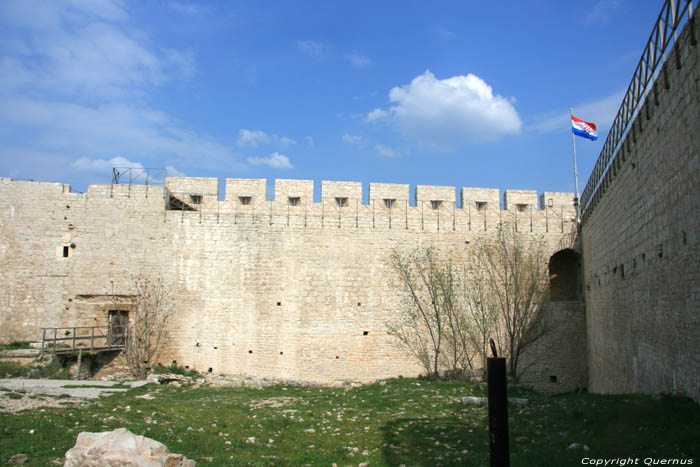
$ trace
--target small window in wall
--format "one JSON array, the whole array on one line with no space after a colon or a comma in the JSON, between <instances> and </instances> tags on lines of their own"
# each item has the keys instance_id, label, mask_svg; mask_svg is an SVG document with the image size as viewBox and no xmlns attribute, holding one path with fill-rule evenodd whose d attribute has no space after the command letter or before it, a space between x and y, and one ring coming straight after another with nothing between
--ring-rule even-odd
<instances>
[{"instance_id":1,"label":"small window in wall","mask_svg":"<svg viewBox=\"0 0 700 467\"><path fill-rule=\"evenodd\" d=\"M69 252L70 250L69 246L63 246L62 251L62 257L66 258L69 256Z\"/></svg>"},{"instance_id":2,"label":"small window in wall","mask_svg":"<svg viewBox=\"0 0 700 467\"><path fill-rule=\"evenodd\" d=\"M388 199L388 198L383 200L386 208L392 208L396 200L394 199Z\"/></svg>"},{"instance_id":3,"label":"small window in wall","mask_svg":"<svg viewBox=\"0 0 700 467\"><path fill-rule=\"evenodd\" d=\"M476 201L475 203L477 211L481 211L486 209L489 203L481 201Z\"/></svg>"},{"instance_id":4,"label":"small window in wall","mask_svg":"<svg viewBox=\"0 0 700 467\"><path fill-rule=\"evenodd\" d=\"M249 205L251 201L251 197L249 196L240 196L239 199L239 203L242 205Z\"/></svg>"},{"instance_id":5,"label":"small window in wall","mask_svg":"<svg viewBox=\"0 0 700 467\"><path fill-rule=\"evenodd\" d=\"M200 195L190 195L191 201L192 203L196 205L200 205L202 201L202 196Z\"/></svg>"},{"instance_id":6,"label":"small window in wall","mask_svg":"<svg viewBox=\"0 0 700 467\"><path fill-rule=\"evenodd\" d=\"M335 199L338 206L341 207L346 207L348 204L348 198L346 197L336 197Z\"/></svg>"},{"instance_id":7,"label":"small window in wall","mask_svg":"<svg viewBox=\"0 0 700 467\"><path fill-rule=\"evenodd\" d=\"M547 201L547 206L549 207L553 207L553 199L551 198L550 197Z\"/></svg>"},{"instance_id":8,"label":"small window in wall","mask_svg":"<svg viewBox=\"0 0 700 467\"><path fill-rule=\"evenodd\" d=\"M291 206L297 206L301 205L301 201L300 197L289 197L288 199L290 207Z\"/></svg>"},{"instance_id":9,"label":"small window in wall","mask_svg":"<svg viewBox=\"0 0 700 467\"><path fill-rule=\"evenodd\" d=\"M431 208L435 210L439 209L442 203L442 201L440 200L431 200Z\"/></svg>"},{"instance_id":10,"label":"small window in wall","mask_svg":"<svg viewBox=\"0 0 700 467\"><path fill-rule=\"evenodd\" d=\"M528 207L528 204L516 204L516 208L518 212L526 212Z\"/></svg>"}]
</instances>

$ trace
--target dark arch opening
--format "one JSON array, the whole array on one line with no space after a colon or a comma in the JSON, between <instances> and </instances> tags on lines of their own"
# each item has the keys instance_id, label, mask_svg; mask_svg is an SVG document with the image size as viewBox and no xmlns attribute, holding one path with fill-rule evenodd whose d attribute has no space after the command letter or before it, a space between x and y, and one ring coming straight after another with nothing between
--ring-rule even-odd
<instances>
[{"instance_id":1,"label":"dark arch opening","mask_svg":"<svg viewBox=\"0 0 700 467\"><path fill-rule=\"evenodd\" d=\"M550 259L549 263L550 285L550 298L552 301L577 300L581 300L580 273L580 255L572 249L565 249L554 254Z\"/></svg>"}]
</instances>

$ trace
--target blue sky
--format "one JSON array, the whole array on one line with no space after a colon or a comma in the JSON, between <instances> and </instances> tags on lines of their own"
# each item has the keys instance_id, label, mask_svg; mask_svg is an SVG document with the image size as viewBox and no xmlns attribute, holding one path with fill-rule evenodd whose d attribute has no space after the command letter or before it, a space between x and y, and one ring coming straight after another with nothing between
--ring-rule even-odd
<instances>
[{"instance_id":1,"label":"blue sky","mask_svg":"<svg viewBox=\"0 0 700 467\"><path fill-rule=\"evenodd\" d=\"M200 177L334 180L502 188L573 192L572 146L568 108L574 106L576 116L598 124L600 140L593 142L577 137L580 183L583 188L662 5L660 0L603 0L596 2L523 1L385 2L296 1L220 2L90 0L0 1L0 176L72 183L74 191L85 191L93 183L110 183L112 165L167 167L170 174Z\"/></svg>"}]
</instances>

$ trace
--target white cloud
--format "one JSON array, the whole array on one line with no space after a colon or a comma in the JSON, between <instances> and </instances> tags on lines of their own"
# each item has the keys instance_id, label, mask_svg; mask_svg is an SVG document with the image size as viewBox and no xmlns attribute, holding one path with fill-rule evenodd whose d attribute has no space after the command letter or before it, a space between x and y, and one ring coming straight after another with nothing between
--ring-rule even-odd
<instances>
[{"instance_id":1,"label":"white cloud","mask_svg":"<svg viewBox=\"0 0 700 467\"><path fill-rule=\"evenodd\" d=\"M314 144L314 140L312 136L305 136L304 138L306 142L309 146L313 146Z\"/></svg>"},{"instance_id":2,"label":"white cloud","mask_svg":"<svg viewBox=\"0 0 700 467\"><path fill-rule=\"evenodd\" d=\"M366 56L361 54L356 50L354 50L350 53L346 54L345 58L354 66L360 68L368 66L372 63L370 59Z\"/></svg>"},{"instance_id":3,"label":"white cloud","mask_svg":"<svg viewBox=\"0 0 700 467\"><path fill-rule=\"evenodd\" d=\"M620 6L620 0L600 0L590 8L589 13L584 18L584 24L606 24L611 20L614 13Z\"/></svg>"},{"instance_id":4,"label":"white cloud","mask_svg":"<svg viewBox=\"0 0 700 467\"><path fill-rule=\"evenodd\" d=\"M366 115L365 120L369 122L387 121L394 125L401 135L405 138L426 146L445 151L454 150L466 143L493 141L508 135L520 133L522 123L510 100L498 95L494 95L491 87L482 79L472 74L456 76L442 80L437 79L429 70L406 85L392 88L389 94L390 101L394 104L388 110L376 109Z\"/></svg>"},{"instance_id":5,"label":"white cloud","mask_svg":"<svg viewBox=\"0 0 700 467\"><path fill-rule=\"evenodd\" d=\"M295 140L289 137L285 136L272 135L262 130L256 130L240 129L237 141L237 145L241 147L257 147L270 144L278 144L286 147L292 145L297 144Z\"/></svg>"},{"instance_id":6,"label":"white cloud","mask_svg":"<svg viewBox=\"0 0 700 467\"><path fill-rule=\"evenodd\" d=\"M243 147L245 146L256 147L261 144L268 144L270 141L270 136L265 132L261 130L255 130L239 129L239 136L237 142L238 145Z\"/></svg>"},{"instance_id":7,"label":"white cloud","mask_svg":"<svg viewBox=\"0 0 700 467\"><path fill-rule=\"evenodd\" d=\"M135 28L122 0L55 0L40 3L28 0L1 0L0 5L0 27L3 31L0 41L0 147L0 167L9 165L6 161L14 154L26 156L24 162L12 164L21 168L22 177L65 178L81 184L90 183L104 174L108 181L112 165L125 165L166 167L169 174L182 174L176 167L184 164L213 169L245 168L245 161L229 147L201 132L191 131L185 122L147 104L150 91L195 73L195 61L192 52L159 46L149 35Z\"/></svg>"},{"instance_id":8,"label":"white cloud","mask_svg":"<svg viewBox=\"0 0 700 467\"><path fill-rule=\"evenodd\" d=\"M442 26L438 26L436 29L437 34L442 38L446 40L451 40L456 38L456 34Z\"/></svg>"},{"instance_id":9,"label":"white cloud","mask_svg":"<svg viewBox=\"0 0 700 467\"><path fill-rule=\"evenodd\" d=\"M93 175L111 176L113 167L123 169L127 168L136 169L144 169L144 165L140 162L135 162L121 156L117 156L108 160L99 158L93 159L86 157L81 157L71 163L71 168L77 171ZM136 170L129 173L128 177L134 182L143 183L146 179L146 171ZM186 175L169 164L164 167L166 177L183 177ZM162 172L149 171L149 175L153 181L162 180Z\"/></svg>"},{"instance_id":10,"label":"white cloud","mask_svg":"<svg viewBox=\"0 0 700 467\"><path fill-rule=\"evenodd\" d=\"M113 167L134 168L143 168L142 164L138 162L133 162L120 156L118 156L109 160L101 159L90 159L86 157L82 157L74 161L71 165L75 170L93 173L111 173Z\"/></svg>"},{"instance_id":11,"label":"white cloud","mask_svg":"<svg viewBox=\"0 0 700 467\"><path fill-rule=\"evenodd\" d=\"M199 15L205 13L209 11L205 6L196 4L177 1L172 1L168 3L168 4L172 9L186 15L193 16Z\"/></svg>"},{"instance_id":12,"label":"white cloud","mask_svg":"<svg viewBox=\"0 0 700 467\"><path fill-rule=\"evenodd\" d=\"M62 95L104 97L139 96L150 86L159 85L176 77L190 77L194 71L194 60L191 54L170 49L154 47L146 35L128 25L128 17L120 2L109 1L73 0L56 1L35 5L30 1L0 2L0 28L5 22L14 27L21 26L32 31L21 43L25 51L20 54L17 48L13 57L5 57L6 61L16 60L9 71L6 64L0 72L0 83L11 77L15 90L46 91Z\"/></svg>"},{"instance_id":13,"label":"white cloud","mask_svg":"<svg viewBox=\"0 0 700 467\"><path fill-rule=\"evenodd\" d=\"M200 167L219 168L225 166L236 166L238 158L233 151L206 136L184 129L181 123L173 119L166 114L147 107L132 104L112 103L91 106L65 102L14 97L6 100L0 108L0 124L20 137L24 134L31 134L32 138L23 139L22 144L43 152L53 152L57 154L71 153L75 156L92 158L94 154L127 154L133 157L167 160L187 161ZM6 147L14 145L5 138L0 144Z\"/></svg>"},{"instance_id":14,"label":"white cloud","mask_svg":"<svg viewBox=\"0 0 700 467\"><path fill-rule=\"evenodd\" d=\"M349 144L360 144L363 142L363 138L361 136L351 135L346 132L342 137L342 141Z\"/></svg>"},{"instance_id":15,"label":"white cloud","mask_svg":"<svg viewBox=\"0 0 700 467\"><path fill-rule=\"evenodd\" d=\"M304 40L302 41L297 41L297 46L301 51L310 56L314 58L320 58L325 55L326 51L326 47L320 42L313 41L309 40Z\"/></svg>"},{"instance_id":16,"label":"white cloud","mask_svg":"<svg viewBox=\"0 0 700 467\"><path fill-rule=\"evenodd\" d=\"M387 111L380 108L377 108L370 112L369 112L365 118L366 123L367 122L375 122L383 119L389 116L390 112Z\"/></svg>"},{"instance_id":17,"label":"white cloud","mask_svg":"<svg viewBox=\"0 0 700 467\"><path fill-rule=\"evenodd\" d=\"M609 129L615 117L624 96L624 91L620 91L613 94L592 102L584 103L575 106L574 111L575 116L596 124L599 134L602 129ZM570 112L567 108L554 111L542 115L538 115L531 117L526 125L527 129L542 132L547 132L558 131L569 128L571 125Z\"/></svg>"},{"instance_id":18,"label":"white cloud","mask_svg":"<svg viewBox=\"0 0 700 467\"><path fill-rule=\"evenodd\" d=\"M258 165L267 166L276 169L292 169L293 166L287 157L276 152L270 156L266 158L260 157L249 157L248 162L253 165Z\"/></svg>"},{"instance_id":19,"label":"white cloud","mask_svg":"<svg viewBox=\"0 0 700 467\"><path fill-rule=\"evenodd\" d=\"M166 165L165 168L167 177L184 177L187 175L186 174L169 165Z\"/></svg>"},{"instance_id":20,"label":"white cloud","mask_svg":"<svg viewBox=\"0 0 700 467\"><path fill-rule=\"evenodd\" d=\"M403 151L400 151L390 146L379 143L375 145L375 149L379 155L390 158L397 157L403 155Z\"/></svg>"}]
</instances>

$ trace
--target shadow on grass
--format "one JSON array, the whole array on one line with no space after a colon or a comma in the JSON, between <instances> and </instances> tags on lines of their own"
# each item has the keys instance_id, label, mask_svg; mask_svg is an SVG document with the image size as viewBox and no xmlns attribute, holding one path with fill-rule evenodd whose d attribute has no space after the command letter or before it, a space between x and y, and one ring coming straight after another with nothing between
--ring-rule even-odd
<instances>
[{"instance_id":1,"label":"shadow on grass","mask_svg":"<svg viewBox=\"0 0 700 467\"><path fill-rule=\"evenodd\" d=\"M488 434L483 416L470 417L466 419L455 416L446 417L403 418L392 421L381 427L384 439L383 450L383 459L387 465L396 466L400 465L413 466L488 465Z\"/></svg>"}]
</instances>

